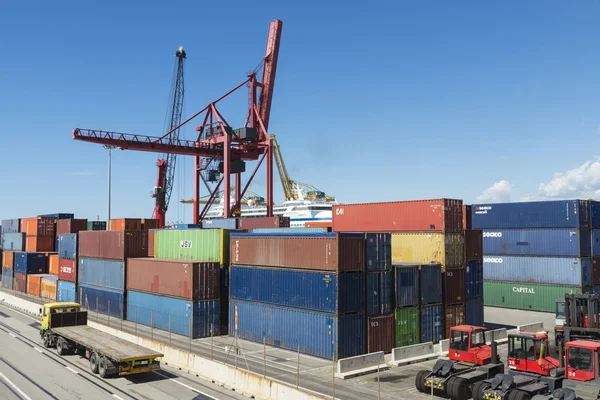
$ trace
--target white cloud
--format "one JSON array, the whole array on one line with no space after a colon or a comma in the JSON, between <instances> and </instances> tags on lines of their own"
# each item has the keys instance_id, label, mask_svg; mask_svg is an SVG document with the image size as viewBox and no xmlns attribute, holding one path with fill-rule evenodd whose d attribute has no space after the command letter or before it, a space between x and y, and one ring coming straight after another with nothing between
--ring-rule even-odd
<instances>
[{"instance_id":1,"label":"white cloud","mask_svg":"<svg viewBox=\"0 0 600 400\"><path fill-rule=\"evenodd\" d=\"M72 172L72 176L89 176L94 174L94 172L88 171L81 171L79 172Z\"/></svg>"},{"instance_id":2,"label":"white cloud","mask_svg":"<svg viewBox=\"0 0 600 400\"><path fill-rule=\"evenodd\" d=\"M588 161L576 168L563 172L557 172L549 182L540 184L538 190L539 197L547 198L575 197L582 198L586 198L591 197L596 198L600 197L600 159L593 161Z\"/></svg>"},{"instance_id":3,"label":"white cloud","mask_svg":"<svg viewBox=\"0 0 600 400\"><path fill-rule=\"evenodd\" d=\"M495 183L491 186L483 191L481 195L477 196L476 201L480 203L495 202L506 202L510 201L511 194L512 190L512 186L509 182L505 180L500 181Z\"/></svg>"}]
</instances>

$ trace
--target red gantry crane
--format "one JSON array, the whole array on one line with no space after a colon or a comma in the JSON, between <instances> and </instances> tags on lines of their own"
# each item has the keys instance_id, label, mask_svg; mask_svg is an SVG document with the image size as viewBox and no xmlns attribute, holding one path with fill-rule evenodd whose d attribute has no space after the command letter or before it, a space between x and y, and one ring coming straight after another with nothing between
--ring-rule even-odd
<instances>
[{"instance_id":1,"label":"red gantry crane","mask_svg":"<svg viewBox=\"0 0 600 400\"><path fill-rule=\"evenodd\" d=\"M273 216L273 159L272 144L268 130L282 29L282 21L275 20L270 23L266 52L263 62L262 82L258 82L256 70L249 73L244 81L160 137L76 128L73 132L73 139L104 145L112 145L122 149L162 153L174 155L186 155L194 157L194 192L193 223L199 223L218 196L222 184L222 193L230 193L232 184L230 175L235 174L235 204L231 205L230 196L224 195L224 217L228 218L240 209L242 199L262 163L266 159L266 194L267 216ZM249 88L249 105L244 126L234 130L216 107L220 102L244 86ZM220 169L223 175L212 190L201 175L205 167L200 160L204 158L221 161ZM203 114L202 124L196 128L198 135L196 140L183 140L170 135ZM259 161L242 191L241 173L245 171L245 161ZM209 200L201 210L199 201L201 180L210 192Z\"/></svg>"}]
</instances>

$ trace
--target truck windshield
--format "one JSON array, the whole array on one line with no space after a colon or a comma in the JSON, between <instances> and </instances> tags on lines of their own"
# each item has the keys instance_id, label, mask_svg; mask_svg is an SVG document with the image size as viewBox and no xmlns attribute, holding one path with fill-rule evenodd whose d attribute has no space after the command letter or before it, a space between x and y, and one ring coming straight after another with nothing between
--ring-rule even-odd
<instances>
[{"instance_id":1,"label":"truck windshield","mask_svg":"<svg viewBox=\"0 0 600 400\"><path fill-rule=\"evenodd\" d=\"M466 332L456 330L452 331L449 345L450 349L454 350L463 351L469 351L469 334Z\"/></svg>"},{"instance_id":2,"label":"truck windshield","mask_svg":"<svg viewBox=\"0 0 600 400\"><path fill-rule=\"evenodd\" d=\"M471 347L475 347L480 346L485 344L485 335L483 331L479 330L472 333L471 342Z\"/></svg>"},{"instance_id":3,"label":"truck windshield","mask_svg":"<svg viewBox=\"0 0 600 400\"><path fill-rule=\"evenodd\" d=\"M563 301L558 300L556 304L556 318L563 319L565 318L565 302Z\"/></svg>"},{"instance_id":4,"label":"truck windshield","mask_svg":"<svg viewBox=\"0 0 600 400\"><path fill-rule=\"evenodd\" d=\"M589 372L593 371L593 352L588 349L570 347L568 350L568 364L571 369Z\"/></svg>"}]
</instances>

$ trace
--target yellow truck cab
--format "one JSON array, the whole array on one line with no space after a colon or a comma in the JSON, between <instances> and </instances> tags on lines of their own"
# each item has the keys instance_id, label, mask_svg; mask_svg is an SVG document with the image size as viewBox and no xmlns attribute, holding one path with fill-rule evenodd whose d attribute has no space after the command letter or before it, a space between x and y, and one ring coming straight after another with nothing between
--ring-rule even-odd
<instances>
[{"instance_id":1,"label":"yellow truck cab","mask_svg":"<svg viewBox=\"0 0 600 400\"><path fill-rule=\"evenodd\" d=\"M81 307L79 303L63 302L57 302L53 303L48 303L44 305L40 308L41 320L41 331L40 333L43 337L44 332L48 330L51 318L54 314L68 312L68 313L79 312Z\"/></svg>"}]
</instances>

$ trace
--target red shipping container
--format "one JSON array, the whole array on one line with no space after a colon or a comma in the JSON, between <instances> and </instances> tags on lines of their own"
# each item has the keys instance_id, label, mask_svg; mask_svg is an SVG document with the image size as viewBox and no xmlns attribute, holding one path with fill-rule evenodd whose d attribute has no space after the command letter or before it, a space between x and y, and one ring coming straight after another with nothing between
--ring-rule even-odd
<instances>
[{"instance_id":1,"label":"red shipping container","mask_svg":"<svg viewBox=\"0 0 600 400\"><path fill-rule=\"evenodd\" d=\"M108 231L81 231L79 234L78 253L79 257L84 257L99 258L121 260L125 261L129 258L134 258L147 257L148 253L148 231L137 230L133 231L110 230Z\"/></svg>"},{"instance_id":2,"label":"red shipping container","mask_svg":"<svg viewBox=\"0 0 600 400\"><path fill-rule=\"evenodd\" d=\"M27 293L27 276L26 274L18 273L14 273L13 289L20 292L25 293Z\"/></svg>"},{"instance_id":3,"label":"red shipping container","mask_svg":"<svg viewBox=\"0 0 600 400\"><path fill-rule=\"evenodd\" d=\"M465 257L466 261L483 261L483 244L482 242L483 234L482 230L465 230Z\"/></svg>"},{"instance_id":4,"label":"red shipping container","mask_svg":"<svg viewBox=\"0 0 600 400\"><path fill-rule=\"evenodd\" d=\"M32 218L26 218L21 220L21 232L25 232L27 236L55 236L55 218L49 217L34 217Z\"/></svg>"},{"instance_id":5,"label":"red shipping container","mask_svg":"<svg viewBox=\"0 0 600 400\"><path fill-rule=\"evenodd\" d=\"M53 252L55 245L55 236L26 236L26 243L25 250L28 252Z\"/></svg>"},{"instance_id":6,"label":"red shipping container","mask_svg":"<svg viewBox=\"0 0 600 400\"><path fill-rule=\"evenodd\" d=\"M152 258L130 258L127 263L127 289L137 291L186 299L194 301L219 299L220 285L220 263L206 263L156 259Z\"/></svg>"},{"instance_id":7,"label":"red shipping container","mask_svg":"<svg viewBox=\"0 0 600 400\"><path fill-rule=\"evenodd\" d=\"M444 232L462 232L463 221L462 212L462 200L444 199L407 201L379 203L351 204L334 205L332 210L333 232L406 232L421 231Z\"/></svg>"},{"instance_id":8,"label":"red shipping container","mask_svg":"<svg viewBox=\"0 0 600 400\"><path fill-rule=\"evenodd\" d=\"M464 267L458 268L446 269L442 276L443 292L444 304L451 304L460 303L465 301L465 272Z\"/></svg>"},{"instance_id":9,"label":"red shipping container","mask_svg":"<svg viewBox=\"0 0 600 400\"><path fill-rule=\"evenodd\" d=\"M592 260L592 284L595 285L600 285L600 257L593 257Z\"/></svg>"},{"instance_id":10,"label":"red shipping container","mask_svg":"<svg viewBox=\"0 0 600 400\"><path fill-rule=\"evenodd\" d=\"M14 265L14 256L15 252L11 251L6 251L2 253L2 268L13 269Z\"/></svg>"},{"instance_id":11,"label":"red shipping container","mask_svg":"<svg viewBox=\"0 0 600 400\"><path fill-rule=\"evenodd\" d=\"M230 242L230 259L232 264L264 266L301 269L322 270L338 272L359 271L365 271L365 243L364 236L357 237L356 235L338 234L331 236L312 237L308 236L247 236L241 235L232 235Z\"/></svg>"},{"instance_id":12,"label":"red shipping container","mask_svg":"<svg viewBox=\"0 0 600 400\"><path fill-rule=\"evenodd\" d=\"M463 205L463 229L467 230L468 229L472 229L472 213L471 215L472 206L470 205Z\"/></svg>"},{"instance_id":13,"label":"red shipping container","mask_svg":"<svg viewBox=\"0 0 600 400\"><path fill-rule=\"evenodd\" d=\"M87 230L87 219L59 219L56 223L56 234L67 234L76 233Z\"/></svg>"},{"instance_id":14,"label":"red shipping container","mask_svg":"<svg viewBox=\"0 0 600 400\"><path fill-rule=\"evenodd\" d=\"M58 276L59 272L59 258L58 254L51 254L47 257L48 267L47 271L48 270L49 274L53 275Z\"/></svg>"},{"instance_id":15,"label":"red shipping container","mask_svg":"<svg viewBox=\"0 0 600 400\"><path fill-rule=\"evenodd\" d=\"M464 325L465 323L465 308L464 304L459 304L455 305L445 306L445 328L446 338L450 338L450 328L455 326Z\"/></svg>"},{"instance_id":16,"label":"red shipping container","mask_svg":"<svg viewBox=\"0 0 600 400\"><path fill-rule=\"evenodd\" d=\"M64 259L60 258L58 263L59 265L59 269L58 276L59 280L69 281L72 282L77 283L77 261L73 260Z\"/></svg>"},{"instance_id":17,"label":"red shipping container","mask_svg":"<svg viewBox=\"0 0 600 400\"><path fill-rule=\"evenodd\" d=\"M290 227L290 217L276 216L274 217L257 217L239 218L238 223L238 228L241 230L245 230L250 231L256 228L276 228L280 227L285 228Z\"/></svg>"},{"instance_id":18,"label":"red shipping container","mask_svg":"<svg viewBox=\"0 0 600 400\"><path fill-rule=\"evenodd\" d=\"M159 227L159 220L157 219L141 219L141 228L139 229L143 230L158 229Z\"/></svg>"},{"instance_id":19,"label":"red shipping container","mask_svg":"<svg viewBox=\"0 0 600 400\"><path fill-rule=\"evenodd\" d=\"M368 353L383 351L385 353L390 353L395 346L394 324L395 326L394 315L385 315L383 316L372 317L368 318Z\"/></svg>"},{"instance_id":20,"label":"red shipping container","mask_svg":"<svg viewBox=\"0 0 600 400\"><path fill-rule=\"evenodd\" d=\"M134 230L142 230L142 224L141 219L119 218L121 219L111 219L109 222L109 230L113 231Z\"/></svg>"}]
</instances>

